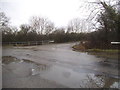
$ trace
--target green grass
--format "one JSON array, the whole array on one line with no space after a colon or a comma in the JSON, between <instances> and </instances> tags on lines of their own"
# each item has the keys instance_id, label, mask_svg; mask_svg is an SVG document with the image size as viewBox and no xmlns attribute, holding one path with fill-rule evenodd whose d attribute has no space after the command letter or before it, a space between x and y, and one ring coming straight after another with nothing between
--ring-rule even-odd
<instances>
[{"instance_id":1,"label":"green grass","mask_svg":"<svg viewBox=\"0 0 120 90\"><path fill-rule=\"evenodd\" d=\"M89 49L86 51L90 52L94 52L98 53L102 52L109 53L116 53L120 52L120 50L114 49L105 49L107 50L103 49Z\"/></svg>"},{"instance_id":2,"label":"green grass","mask_svg":"<svg viewBox=\"0 0 120 90\"><path fill-rule=\"evenodd\" d=\"M82 52L80 51L84 52L88 52L88 54L94 55L98 57L106 58L111 59L118 59L118 57L120 54L120 50L114 49L87 49L83 48L83 47L82 45L82 49L80 45L75 45L71 48L73 48L73 50L78 51Z\"/></svg>"},{"instance_id":3,"label":"green grass","mask_svg":"<svg viewBox=\"0 0 120 90\"><path fill-rule=\"evenodd\" d=\"M111 59L120 59L118 57L120 53L119 54L120 50L112 49L105 49L107 50L99 49L89 49L86 51L90 54L94 55L98 57L101 57Z\"/></svg>"}]
</instances>

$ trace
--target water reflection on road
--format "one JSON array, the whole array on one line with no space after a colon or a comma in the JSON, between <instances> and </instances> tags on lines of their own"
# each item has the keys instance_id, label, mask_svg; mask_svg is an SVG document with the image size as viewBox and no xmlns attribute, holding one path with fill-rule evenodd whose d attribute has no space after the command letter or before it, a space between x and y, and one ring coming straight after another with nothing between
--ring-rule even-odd
<instances>
[{"instance_id":1,"label":"water reflection on road","mask_svg":"<svg viewBox=\"0 0 120 90\"><path fill-rule=\"evenodd\" d=\"M81 87L85 88L100 87L117 87L118 89L119 78L120 78L118 74L118 64L115 62L118 60L110 60L110 62L106 63L104 58L97 58L96 56L85 53L72 51L72 50L71 46L75 43L70 43L66 44L58 44L39 46L35 46L19 47L3 48L3 87L29 87L27 88L33 87L31 88L40 87L64 87L77 88ZM23 82L24 83L27 82L24 86ZM114 62L116 63L111 63L111 61Z\"/></svg>"}]
</instances>

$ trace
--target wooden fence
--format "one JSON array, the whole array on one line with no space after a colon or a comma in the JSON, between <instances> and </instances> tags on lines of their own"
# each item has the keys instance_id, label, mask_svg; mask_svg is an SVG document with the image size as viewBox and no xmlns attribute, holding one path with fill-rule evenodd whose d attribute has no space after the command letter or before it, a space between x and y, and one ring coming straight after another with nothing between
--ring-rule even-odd
<instances>
[{"instance_id":1,"label":"wooden fence","mask_svg":"<svg viewBox=\"0 0 120 90\"><path fill-rule=\"evenodd\" d=\"M26 46L39 45L47 44L54 43L54 41L52 40L46 40L42 41L34 41L22 42L2 42L3 47L5 45L9 45L12 46L10 45L15 46Z\"/></svg>"}]
</instances>

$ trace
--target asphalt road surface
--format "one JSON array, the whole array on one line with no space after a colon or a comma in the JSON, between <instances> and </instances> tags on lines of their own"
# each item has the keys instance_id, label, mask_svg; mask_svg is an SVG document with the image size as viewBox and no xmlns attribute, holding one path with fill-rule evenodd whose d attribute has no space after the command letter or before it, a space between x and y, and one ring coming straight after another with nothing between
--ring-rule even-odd
<instances>
[{"instance_id":1,"label":"asphalt road surface","mask_svg":"<svg viewBox=\"0 0 120 90\"><path fill-rule=\"evenodd\" d=\"M3 62L2 66L3 66L2 70L3 74L3 88L66 88L64 87L73 88L78 88L83 87L81 88L106 87L113 87L118 88L119 80L118 69L118 65L117 60L108 60L105 63L106 59L104 58L99 58L93 55L91 55L87 53L73 51L71 47L76 43L66 43L64 44L57 44L43 45L37 46L11 47L3 47Z\"/></svg>"}]
</instances>

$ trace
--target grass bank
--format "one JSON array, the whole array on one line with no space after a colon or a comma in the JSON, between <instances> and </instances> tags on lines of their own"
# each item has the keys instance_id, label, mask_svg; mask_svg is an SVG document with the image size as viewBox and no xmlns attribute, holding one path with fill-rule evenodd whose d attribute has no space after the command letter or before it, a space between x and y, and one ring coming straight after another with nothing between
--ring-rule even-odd
<instances>
[{"instance_id":1,"label":"grass bank","mask_svg":"<svg viewBox=\"0 0 120 90\"><path fill-rule=\"evenodd\" d=\"M85 45L75 45L71 48L73 48L73 50L78 51L82 52L80 51L84 52L88 52L88 54L96 55L97 57L101 57L111 59L119 59L120 54L120 50L112 49L87 49L83 46Z\"/></svg>"}]
</instances>

